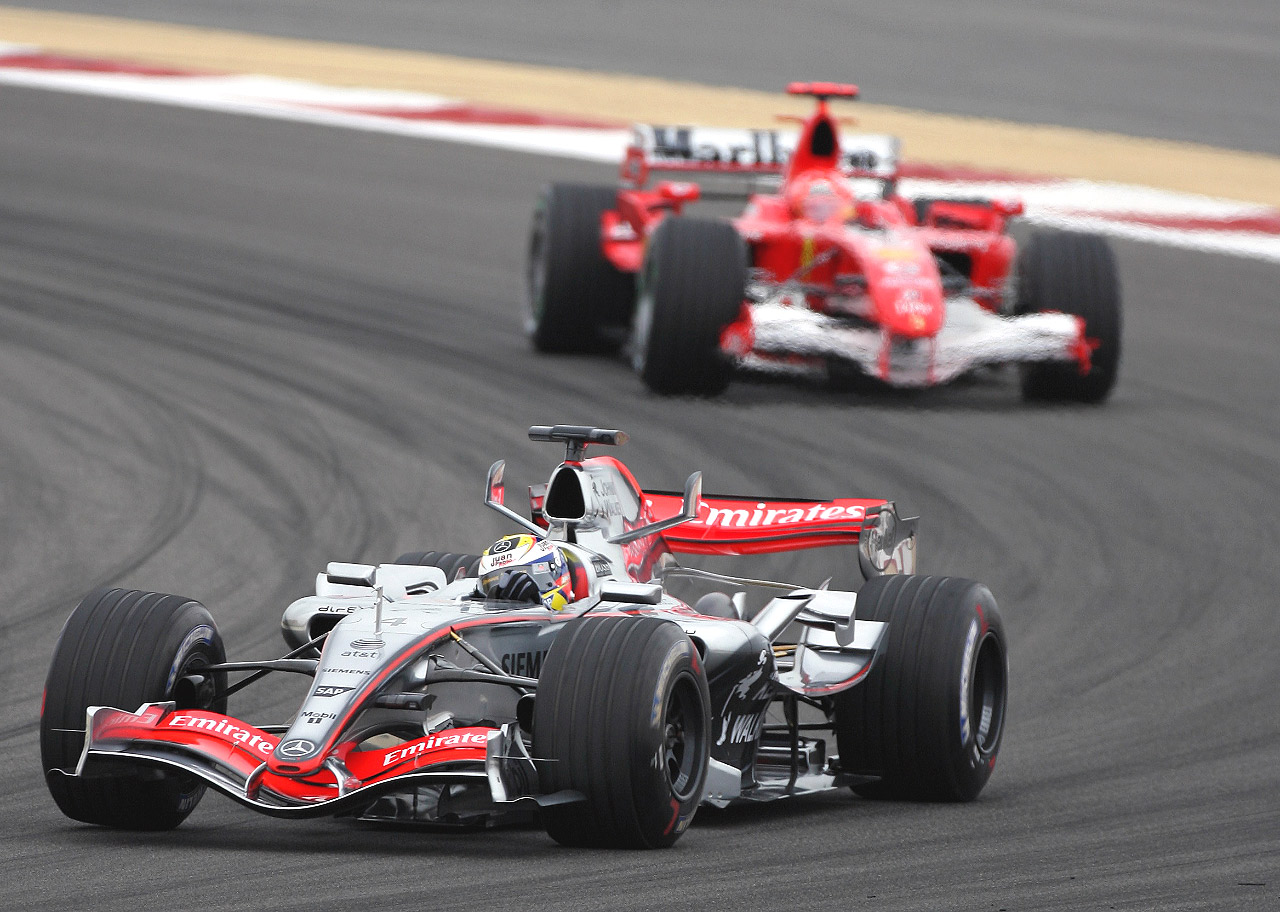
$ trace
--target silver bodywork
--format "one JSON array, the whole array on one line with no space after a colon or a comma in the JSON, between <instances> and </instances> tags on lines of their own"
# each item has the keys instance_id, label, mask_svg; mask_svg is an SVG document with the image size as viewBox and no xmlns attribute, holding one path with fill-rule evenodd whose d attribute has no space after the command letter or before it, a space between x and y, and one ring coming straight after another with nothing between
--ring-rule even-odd
<instances>
[{"instance_id":1,"label":"silver bodywork","mask_svg":"<svg viewBox=\"0 0 1280 912\"><path fill-rule=\"evenodd\" d=\"M261 667L314 674L308 693L291 722L270 728L280 734L271 756L276 774L289 763L321 762L337 783L330 796L299 802L262 786L267 762L247 776L175 739L120 740L103 734L118 715L173 712L173 704L150 704L134 711L92 706L87 715L85 749L73 776L93 775L100 765L126 761L184 771L249 807L279 817L309 817L340 813L404 822L472 822L493 820L524 802L548 804L582 799L574 792L547 794L540 788L522 701L536 692L539 667L565 623L585 613L644 613L677 623L693 641L723 693L722 705L711 706L720 746L736 747L737 764L713 757L703 800L720 806L736 800L763 800L837 786L843 782L822 742L804 737L783 751L764 725L765 706L782 699L817 701L856 684L873 665L887 625L856 618L857 594L772 584L779 594L751 618L702 615L663 590L661 577L682 572L670 559L659 563L653 582L637 582L632 574L640 498L616 468L565 461L549 481L543 514L552 536L591 567L590 593L563 613L477 597L474 577L449 581L438 567L332 563L317 577L315 594L296 600L283 612L282 631L300 657L261 663L226 663L228 671ZM352 776L334 749L337 744L418 737L468 724L489 727L484 763L469 769L417 769L367 786ZM915 528L888 504L867 519L858 557L866 573L915 569ZM491 469L486 502L498 509L502 501L502 463ZM684 515L698 512L701 484L696 474L686 487ZM753 582L700 572L732 589ZM319 655L308 646L324 636Z\"/></svg>"}]
</instances>

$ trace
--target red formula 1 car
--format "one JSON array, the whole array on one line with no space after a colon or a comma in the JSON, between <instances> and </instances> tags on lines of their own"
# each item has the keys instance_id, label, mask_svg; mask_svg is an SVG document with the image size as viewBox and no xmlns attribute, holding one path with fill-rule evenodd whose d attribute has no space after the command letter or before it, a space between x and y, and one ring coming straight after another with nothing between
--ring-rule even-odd
<instances>
[{"instance_id":1,"label":"red formula 1 car","mask_svg":"<svg viewBox=\"0 0 1280 912\"><path fill-rule=\"evenodd\" d=\"M1008 232L1009 219L1023 211L1018 200L909 199L897 193L897 140L880 136L840 137L826 99L857 97L853 85L797 83L788 91L817 98L817 107L796 132L639 126L622 167L622 188L556 184L546 189L534 214L528 272L527 325L536 348L547 353L615 349L624 343L645 384L658 393L711 395L724 391L736 366L782 369L824 367L833 384L855 389L933 386L990 365L1020 363L1023 395L1030 400L1101 402L1109 395L1117 375L1121 338L1120 294L1113 255L1100 237L1066 232L1036 232L1021 246ZM710 195L696 183L664 180L649 186L649 175L658 170L717 180L726 177L781 180L776 192L748 194L745 210L731 221L684 216L685 205Z\"/></svg>"},{"instance_id":2,"label":"red formula 1 car","mask_svg":"<svg viewBox=\"0 0 1280 912\"><path fill-rule=\"evenodd\" d=\"M681 494L642 489L621 461L586 449L626 442L621 431L575 426L531 427L531 439L563 443L567 451L546 484L531 488L529 516L505 506L504 463L491 467L484 501L524 532L495 542L483 555L417 551L380 565L331 563L316 578L315 593L290 603L280 621L289 652L279 658L229 662L214 617L196 600L152 592L103 588L87 595L68 619L53 654L41 715L41 751L48 787L59 808L72 819L113 827L160 830L178 826L210 787L257 812L281 818L344 816L393 823L480 826L537 808L555 840L578 846L666 847L681 836L698 806L762 801L847 787L865 796L967 802L983 790L997 758L1006 714L1007 648L999 610L987 587L967 579L915 575L916 523L879 498L812 500L701 496L701 475L691 475ZM728 576L678 564L674 555L757 554L850 544L850 566L864 579L856 592ZM285 673L305 676L305 695L290 717L273 722L231 714L228 700L249 685L271 686ZM707 587L697 599L672 595L671 584ZM773 596L755 611L745 608L748 589ZM547 587L526 587L561 560ZM518 549L540 556L522 564Z\"/></svg>"}]
</instances>

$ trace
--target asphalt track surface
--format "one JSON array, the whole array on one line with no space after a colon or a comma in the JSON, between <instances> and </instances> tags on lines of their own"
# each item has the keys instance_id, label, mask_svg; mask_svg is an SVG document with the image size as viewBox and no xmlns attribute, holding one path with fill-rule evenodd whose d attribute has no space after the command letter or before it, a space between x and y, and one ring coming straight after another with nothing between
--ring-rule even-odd
<instances>
[{"instance_id":1,"label":"asphalt track surface","mask_svg":"<svg viewBox=\"0 0 1280 912\"><path fill-rule=\"evenodd\" d=\"M1126 353L1116 397L1102 409L1040 409L1020 405L1010 374L926 395L865 400L796 384L739 383L715 403L652 398L621 362L534 357L515 319L528 212L540 183L609 173L547 159L298 125L6 88L0 93L0 570L7 594L0 611L0 873L14 909L167 909L540 908L1193 909L1271 909L1280 904L1280 705L1276 478L1280 476L1280 329L1274 265L1116 243L1126 294ZM484 468L506 456L515 485L543 480L556 452L523 439L526 425L556 421L619 425L634 435L623 455L644 482L670 489L701 468L709 491L888 496L923 518L924 568L987 581L1002 604L1011 641L1012 713L999 765L978 802L961 806L876 803L839 795L704 815L669 853L562 851L534 826L462 835L380 830L338 821L291 823L261 818L214 794L174 833L137 836L77 825L57 813L40 778L36 732L41 683L59 626L83 591L105 582L185 594L208 603L236 657L275 655L279 612L329 559L380 560L413 548L479 549L505 528L479 505ZM290 682L234 701L232 711L256 722L286 716L301 694ZM823 567L801 562L770 568L815 583Z\"/></svg>"},{"instance_id":2,"label":"asphalt track surface","mask_svg":"<svg viewBox=\"0 0 1280 912\"><path fill-rule=\"evenodd\" d=\"M868 101L950 113L1073 126L1274 153L1280 130L1280 108L1274 102L1280 41L1274 0L1042 0L1031 4L1000 0L894 0L791 0L787 2L726 3L722 0L605 3L598 0L491 0L469 3L422 0L203 0L196 4L166 0L14 0L7 5L119 16L492 59L628 73L772 91L797 78L859 82Z\"/></svg>"}]
</instances>

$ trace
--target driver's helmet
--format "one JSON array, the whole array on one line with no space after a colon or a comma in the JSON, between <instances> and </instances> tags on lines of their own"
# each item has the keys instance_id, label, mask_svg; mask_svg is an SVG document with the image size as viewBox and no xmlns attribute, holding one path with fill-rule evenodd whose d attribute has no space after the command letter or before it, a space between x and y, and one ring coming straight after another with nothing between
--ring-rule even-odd
<instances>
[{"instance_id":1,"label":"driver's helmet","mask_svg":"<svg viewBox=\"0 0 1280 912\"><path fill-rule=\"evenodd\" d=\"M504 536L483 552L478 569L480 593L491 598L519 601L539 601L549 609L559 611L575 600L570 564L562 550L550 541L528 534Z\"/></svg>"},{"instance_id":2,"label":"driver's helmet","mask_svg":"<svg viewBox=\"0 0 1280 912\"><path fill-rule=\"evenodd\" d=\"M795 216L818 222L841 221L849 220L855 214L856 198L840 174L823 170L807 172L792 180L786 191L788 204Z\"/></svg>"}]
</instances>

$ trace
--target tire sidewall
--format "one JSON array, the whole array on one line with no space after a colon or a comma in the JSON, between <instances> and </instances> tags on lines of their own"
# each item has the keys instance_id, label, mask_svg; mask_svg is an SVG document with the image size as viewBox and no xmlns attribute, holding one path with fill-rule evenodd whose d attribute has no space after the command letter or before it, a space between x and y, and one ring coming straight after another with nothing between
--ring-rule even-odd
<instances>
[{"instance_id":1,"label":"tire sidewall","mask_svg":"<svg viewBox=\"0 0 1280 912\"><path fill-rule=\"evenodd\" d=\"M697 650L684 634L666 649L659 679L636 707L632 738L633 788L638 816L646 833L657 834L655 843L669 845L686 830L698 807L704 789L709 748L710 706L705 676L699 676ZM697 772L678 794L664 764L666 715L673 699L697 699L701 696L701 730L690 737L700 748L700 759L694 759ZM647 697L649 712L642 712Z\"/></svg>"},{"instance_id":2,"label":"tire sidewall","mask_svg":"<svg viewBox=\"0 0 1280 912\"><path fill-rule=\"evenodd\" d=\"M551 188L546 188L540 195L535 205L531 221L524 301L525 332L537 342L545 314L545 296L548 266L548 247L547 212Z\"/></svg>"},{"instance_id":3,"label":"tire sidewall","mask_svg":"<svg viewBox=\"0 0 1280 912\"><path fill-rule=\"evenodd\" d=\"M651 343L654 308L652 272L655 268L652 256L646 256L639 278L637 299L630 332L628 346L632 367L637 374L643 377L646 372L649 359L649 347Z\"/></svg>"},{"instance_id":4,"label":"tire sidewall","mask_svg":"<svg viewBox=\"0 0 1280 912\"><path fill-rule=\"evenodd\" d=\"M956 771L957 789L966 799L976 796L991 775L1003 735L1007 706L1002 700L999 706L987 707L975 698L975 691L983 682L983 677L991 673L992 653L998 651L999 671L1007 685L1007 658L1000 618L982 598L986 587L974 587L972 612L959 618L957 641L963 644L957 652L951 672L953 689L949 695L954 719L953 757L950 766ZM984 707L993 715L984 725ZM995 726L988 737L985 733L994 722Z\"/></svg>"}]
</instances>

